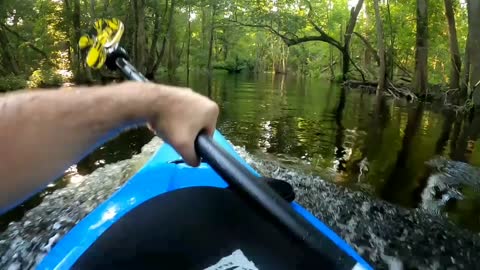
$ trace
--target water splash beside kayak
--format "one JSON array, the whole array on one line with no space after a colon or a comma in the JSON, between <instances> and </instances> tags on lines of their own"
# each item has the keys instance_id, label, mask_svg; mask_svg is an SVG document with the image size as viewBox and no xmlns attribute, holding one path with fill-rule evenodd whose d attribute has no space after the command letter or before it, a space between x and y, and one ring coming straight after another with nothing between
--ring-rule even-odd
<instances>
[{"instance_id":1,"label":"water splash beside kayak","mask_svg":"<svg viewBox=\"0 0 480 270\"><path fill-rule=\"evenodd\" d=\"M298 165L293 167L281 162L274 156L263 155L259 158L246 152L243 147L236 147L236 151L250 164L261 173L267 176L286 180L294 186L296 194L297 201L336 232L344 239L364 258L371 263L375 269L477 269L477 255L480 249L480 235L458 227L443 216L433 215L422 209L405 209L377 199L358 191L352 191L324 180L317 176L307 173Z\"/></svg>"}]
</instances>

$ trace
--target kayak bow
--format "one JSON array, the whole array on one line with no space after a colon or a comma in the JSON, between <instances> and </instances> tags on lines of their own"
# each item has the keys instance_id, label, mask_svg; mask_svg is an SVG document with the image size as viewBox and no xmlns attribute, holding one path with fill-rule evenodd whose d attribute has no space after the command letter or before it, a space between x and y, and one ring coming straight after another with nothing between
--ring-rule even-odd
<instances>
[{"instance_id":1,"label":"kayak bow","mask_svg":"<svg viewBox=\"0 0 480 270\"><path fill-rule=\"evenodd\" d=\"M198 168L192 168L183 163L175 164L181 158L170 145L164 144L144 166L144 167L127 182L110 198L99 206L79 223L55 245L39 266L38 269L66 269L75 268L75 263L81 259L92 245L108 230L126 215L150 200L175 191L191 188L210 187L225 189L229 185L207 164L202 162ZM322 243L326 243L322 253L317 258L334 255L339 259L336 269L373 269L343 240L323 223L297 203L293 202L289 206L306 221L316 228L317 232L323 236ZM258 176L258 173L243 160L220 133L216 132L214 136L215 142L226 151L251 173ZM183 213L179 212L174 216L168 217L174 220ZM137 237L142 232L138 232L130 237ZM191 207L195 208L197 201L193 201ZM169 229L159 226L158 230ZM327 269L319 265L318 269ZM167 268L164 269L184 269L182 268ZM115 243L120 246L124 243ZM208 196L203 200L209 200ZM281 261L281 256L277 259Z\"/></svg>"}]
</instances>

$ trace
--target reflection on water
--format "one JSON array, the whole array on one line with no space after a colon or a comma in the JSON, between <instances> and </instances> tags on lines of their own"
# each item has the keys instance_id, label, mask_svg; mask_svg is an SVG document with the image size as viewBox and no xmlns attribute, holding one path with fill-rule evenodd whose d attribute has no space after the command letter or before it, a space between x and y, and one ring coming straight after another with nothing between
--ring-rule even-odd
<instances>
[{"instance_id":1,"label":"reflection on water","mask_svg":"<svg viewBox=\"0 0 480 270\"><path fill-rule=\"evenodd\" d=\"M424 163L438 155L480 166L480 152L477 140L480 130L480 117L463 118L452 112L444 111L431 105L411 104L406 102L379 98L354 90L346 90L335 84L317 79L300 79L289 76L277 76L269 74L255 75L242 74L238 75L218 74L209 83L206 76L190 76L189 86L218 102L221 109L219 128L235 145L244 146L250 152L261 152L276 155L279 159L289 163L299 164L303 168L311 170L336 183L370 193L392 203L410 208L420 207L422 199L422 193L429 182L430 170ZM139 151L140 147L151 139L152 135L146 128L125 133L88 156L76 168L78 174L84 175L105 164L128 158ZM453 220L471 229L480 231L480 222L477 217L480 206L479 200L464 200L445 209ZM175 81L169 83L186 86L188 81L180 77ZM39 202L34 200L26 204L25 210ZM0 216L0 227L3 221L13 218ZM18 210L13 216L21 216L23 212Z\"/></svg>"},{"instance_id":2,"label":"reflection on water","mask_svg":"<svg viewBox=\"0 0 480 270\"><path fill-rule=\"evenodd\" d=\"M301 80L294 77L267 75L256 76L250 75L217 75L209 88L203 78L191 78L190 87L209 96L220 104L221 108L220 130L237 145L243 145L251 152L259 151L275 155L290 162L307 163L309 168L337 183L355 189L363 190L390 202L409 208L415 208L421 206L421 196L431 172L424 163L439 155L480 166L480 150L476 148L478 136L480 132L480 117L467 118L428 104L414 104L403 101L379 98L354 90L346 90L337 85L324 81L312 79ZM480 223L474 210L480 207L478 200L466 200L456 206L446 209L451 218L474 230L480 230Z\"/></svg>"}]
</instances>

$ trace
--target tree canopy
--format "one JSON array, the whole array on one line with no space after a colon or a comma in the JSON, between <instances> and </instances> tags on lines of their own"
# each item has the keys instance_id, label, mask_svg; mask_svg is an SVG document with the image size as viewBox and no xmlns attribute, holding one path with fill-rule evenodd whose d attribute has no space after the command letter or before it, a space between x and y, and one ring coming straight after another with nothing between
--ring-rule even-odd
<instances>
[{"instance_id":1,"label":"tree canopy","mask_svg":"<svg viewBox=\"0 0 480 270\"><path fill-rule=\"evenodd\" d=\"M22 82L28 81L31 87L57 85L64 80L79 83L95 82L109 74L103 71L100 76L88 70L82 62L82 54L77 45L80 35L89 30L95 19L116 17L123 21L126 27L122 45L126 48L136 66L152 79L164 72L171 76L187 71L211 72L216 69L232 72L274 72L341 80L355 79L366 81L378 81L382 61L384 65L386 83L404 82L419 93L425 93L433 85L440 84L464 90L461 96L466 99L476 86L476 49L468 54L467 37L472 36L470 43L475 46L479 30L474 25L480 11L476 1L456 0L433 1L423 0L248 0L127 0L2 0L0 4L0 74L3 78L0 87L7 88L23 87ZM376 21L375 3L379 7Z\"/></svg>"}]
</instances>

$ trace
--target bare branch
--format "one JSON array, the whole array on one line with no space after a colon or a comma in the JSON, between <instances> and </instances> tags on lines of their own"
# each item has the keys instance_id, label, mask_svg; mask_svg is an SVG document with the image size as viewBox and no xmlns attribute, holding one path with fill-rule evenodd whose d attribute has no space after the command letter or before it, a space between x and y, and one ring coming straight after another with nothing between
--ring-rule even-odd
<instances>
[{"instance_id":1,"label":"bare branch","mask_svg":"<svg viewBox=\"0 0 480 270\"><path fill-rule=\"evenodd\" d=\"M349 54L349 57L350 61L357 71L359 71L360 75L361 74L363 82L367 81L366 80L365 74L364 73L356 64L350 56Z\"/></svg>"},{"instance_id":2,"label":"bare branch","mask_svg":"<svg viewBox=\"0 0 480 270\"><path fill-rule=\"evenodd\" d=\"M320 33L320 35L324 37L325 42L326 42L340 49L342 47L343 47L341 43L326 33L323 29L313 22L313 20L309 19L309 23L312 24L312 25L316 31Z\"/></svg>"}]
</instances>

